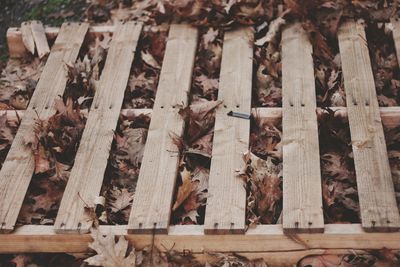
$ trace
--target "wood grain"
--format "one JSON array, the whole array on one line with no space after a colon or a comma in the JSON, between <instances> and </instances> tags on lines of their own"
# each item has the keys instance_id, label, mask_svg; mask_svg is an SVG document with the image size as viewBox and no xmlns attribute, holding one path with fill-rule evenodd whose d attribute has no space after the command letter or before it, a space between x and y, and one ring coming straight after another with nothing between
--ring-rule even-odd
<instances>
[{"instance_id":1,"label":"wood grain","mask_svg":"<svg viewBox=\"0 0 400 267\"><path fill-rule=\"evenodd\" d=\"M85 207L95 208L94 199L99 195L101 188L105 171L107 164L115 129L117 125L125 90L128 82L131 67L142 27L142 24L137 24L134 22L126 22L128 23L118 25L115 31L100 80L98 89L96 91L93 102L82 137L75 160L60 206L55 223L56 232L88 232L94 220L85 214Z\"/></svg>"},{"instance_id":2,"label":"wood grain","mask_svg":"<svg viewBox=\"0 0 400 267\"><path fill-rule=\"evenodd\" d=\"M124 237L128 240L139 250L153 245L163 252L172 249L178 252L190 251L192 253L217 252L253 253L260 252L275 252L284 254L291 251L296 252L317 249L348 249L352 251L359 249L363 250L372 249L377 250L385 248L390 249L400 249L400 232L390 233L366 233L360 224L326 224L324 233L303 233L295 235L284 235L282 225L258 225L255 229L251 228L244 235L205 235L203 225L187 225L171 226L168 234L127 234L127 225L100 226L99 231L106 235L111 234ZM89 234L56 234L52 226L32 225L18 227L13 234L2 235L0 239L0 253L35 253L42 252L81 253L89 251L88 243L92 240Z\"/></svg>"},{"instance_id":3,"label":"wood grain","mask_svg":"<svg viewBox=\"0 0 400 267\"><path fill-rule=\"evenodd\" d=\"M128 226L128 231L141 233L152 232L166 232L169 225L172 198L176 180L180 155L177 147L173 144L171 135L183 136L184 122L178 113L180 108L187 106L197 44L198 30L188 25L182 24L180 25L171 25L155 101L144 154Z\"/></svg>"},{"instance_id":4,"label":"wood grain","mask_svg":"<svg viewBox=\"0 0 400 267\"><path fill-rule=\"evenodd\" d=\"M339 46L341 55L347 106L354 157L361 214L362 227L367 231L394 231L400 228L400 220L388 158L382 124L379 109L367 43L363 25L348 20L339 28Z\"/></svg>"},{"instance_id":5,"label":"wood grain","mask_svg":"<svg viewBox=\"0 0 400 267\"><path fill-rule=\"evenodd\" d=\"M5 232L12 231L15 224L35 167L34 158L33 154L29 147L25 145L25 138L33 132L36 118L45 119L55 113L54 102L59 96L63 94L67 80L67 74L64 64L76 61L76 59L88 28L88 24L82 23L67 25L63 24L58 37L53 47L31 100L22 120L19 128L6 159L0 172L0 232Z\"/></svg>"},{"instance_id":6,"label":"wood grain","mask_svg":"<svg viewBox=\"0 0 400 267\"><path fill-rule=\"evenodd\" d=\"M253 56L253 29L245 27L225 33L222 57L218 98L222 103L216 110L216 118L214 132L212 157L208 191L210 195L207 201L204 232L208 234L227 233L243 233L246 227L245 221L246 207L246 191L242 180L237 177L238 171L244 167L243 154L247 152L249 148L250 120L227 116L228 111L233 111L247 114L251 114L251 99Z\"/></svg>"},{"instance_id":7,"label":"wood grain","mask_svg":"<svg viewBox=\"0 0 400 267\"><path fill-rule=\"evenodd\" d=\"M305 32L300 24L296 23L286 28L282 34L282 66L283 106L282 110L283 140L283 227L286 232L322 232L324 228L322 205L322 197L317 118L316 113L316 97L312 53L312 47Z\"/></svg>"},{"instance_id":8,"label":"wood grain","mask_svg":"<svg viewBox=\"0 0 400 267\"><path fill-rule=\"evenodd\" d=\"M45 32L43 25L40 21L31 21L30 24L31 29L37 52L40 59L42 59L42 58L50 53L50 50Z\"/></svg>"},{"instance_id":9,"label":"wood grain","mask_svg":"<svg viewBox=\"0 0 400 267\"><path fill-rule=\"evenodd\" d=\"M22 40L25 47L32 55L35 53L35 43L31 27L31 22L23 22L21 25Z\"/></svg>"},{"instance_id":10,"label":"wood grain","mask_svg":"<svg viewBox=\"0 0 400 267\"><path fill-rule=\"evenodd\" d=\"M393 29L393 37L396 51L397 59L397 60L400 65L400 21L397 19L392 19L391 22Z\"/></svg>"}]
</instances>

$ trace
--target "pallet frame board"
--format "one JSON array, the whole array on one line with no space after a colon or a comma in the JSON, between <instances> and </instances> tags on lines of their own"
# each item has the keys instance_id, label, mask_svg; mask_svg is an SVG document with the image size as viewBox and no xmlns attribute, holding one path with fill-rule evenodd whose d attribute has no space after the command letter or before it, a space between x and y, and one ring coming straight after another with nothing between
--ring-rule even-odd
<instances>
[{"instance_id":1,"label":"pallet frame board","mask_svg":"<svg viewBox=\"0 0 400 267\"><path fill-rule=\"evenodd\" d=\"M246 191L242 181L237 176L237 170L242 168L246 164L243 160L243 154L247 152L249 146L250 126L250 120L238 118L226 115L229 111L233 111L247 114L251 113L251 99L253 56L253 29L246 27L225 33L222 57L218 98L221 103L216 109L212 156L208 191L210 195L207 202L205 218L205 231L210 234L221 233L244 233L246 226L245 218L246 210Z\"/></svg>"},{"instance_id":2,"label":"pallet frame board","mask_svg":"<svg viewBox=\"0 0 400 267\"><path fill-rule=\"evenodd\" d=\"M365 250L386 248L393 249L400 249L400 232L384 233L367 233L361 224L332 225L326 224L324 233L286 233L283 225L259 225L253 229L249 229L242 235L227 235L223 232L212 235L205 234L205 226L170 226L166 235L166 231L140 231L140 235L127 226L100 226L99 230L105 234L123 235L139 249L153 244L163 252L172 248L179 252L192 251L196 257L203 258L206 251L235 252L254 259L261 257L268 261L279 263L283 260L289 264L294 264L303 257L309 255L332 253L352 253L354 248L361 253ZM13 233L0 235L0 253L37 252L86 252L91 238L89 234L67 233L56 233L53 226L27 225L17 227ZM379 108L383 124L389 128L398 126L400 122L400 107ZM257 108L252 110L253 114L269 120L282 120L282 108ZM24 51L20 32L9 30L9 42L15 42L16 51ZM0 111L0 115L6 114L12 119L29 115L29 111ZM112 34L114 27L95 27L87 34L91 35L105 34L95 29L106 29L106 34ZM121 114L143 113L151 115L153 111L148 109L139 110L129 109L122 110ZM46 28L47 36L53 38L57 35L59 29L55 28L50 31ZM333 108L343 115L347 114L347 108ZM399 42L398 37L395 41L397 46ZM49 104L48 98L45 104Z\"/></svg>"},{"instance_id":3,"label":"pallet frame board","mask_svg":"<svg viewBox=\"0 0 400 267\"><path fill-rule=\"evenodd\" d=\"M128 234L126 226L100 226L99 231L105 235L110 234L118 236L123 236L139 250L153 245L161 251L165 252L171 249L181 253L192 253L197 257L201 257L209 251L225 253L234 252L253 259L262 258L268 262L276 260L287 260L294 265L302 258L309 255L336 253L352 254L357 250L362 250L366 252L373 249L400 249L400 232L394 233L366 233L360 224L350 224L346 225L334 224L326 224L324 233L304 233L293 235L284 234L282 225L258 225L255 229L250 229L243 235L227 235L223 234L213 235L204 234L203 226L190 225L178 226L171 226L168 234ZM0 235L0 253L22 253L52 252L81 253L89 251L88 244L92 239L89 234L56 234L51 226L26 225L16 229L15 233L7 235Z\"/></svg>"},{"instance_id":4,"label":"pallet frame board","mask_svg":"<svg viewBox=\"0 0 400 267\"><path fill-rule=\"evenodd\" d=\"M34 160L34 156L31 150L25 143L26 137L34 132L36 118L44 119L49 117L55 113L54 104L58 96L63 94L67 80L66 70L64 66L65 62L74 62L77 57L85 36L88 29L88 24L84 23L75 23L73 24L63 24L44 69L18 130L7 156L0 173L0 197L2 201L0 203L0 232L9 232L13 230L33 173L35 168Z\"/></svg>"},{"instance_id":5,"label":"pallet frame board","mask_svg":"<svg viewBox=\"0 0 400 267\"><path fill-rule=\"evenodd\" d=\"M196 50L198 39L198 29L185 24L173 24L170 28L162 67L151 120L148 132L146 144L129 220L128 226L129 232L144 233L149 232L166 233L169 226L173 193L175 189L175 182L177 178L180 155L178 147L174 144L172 136L183 136L185 122L178 113L181 107L187 107Z\"/></svg>"},{"instance_id":6,"label":"pallet frame board","mask_svg":"<svg viewBox=\"0 0 400 267\"><path fill-rule=\"evenodd\" d=\"M283 165L283 208L282 215L283 227L286 232L323 232L324 224L322 205L322 195L318 127L316 111L316 95L312 51L312 46L305 31L300 23L296 23L283 30L282 37L282 107L283 118L282 125L283 131L282 135Z\"/></svg>"},{"instance_id":7,"label":"pallet frame board","mask_svg":"<svg viewBox=\"0 0 400 267\"><path fill-rule=\"evenodd\" d=\"M393 183L382 124L379 112L379 108L369 53L364 27L360 22L346 21L339 29L338 35L346 95L346 99L353 151L362 225L366 231L397 231L400 227L400 216L398 211Z\"/></svg>"},{"instance_id":8,"label":"pallet frame board","mask_svg":"<svg viewBox=\"0 0 400 267\"><path fill-rule=\"evenodd\" d=\"M87 216L86 208L95 208L95 199L100 193L111 147L123 100L126 87L127 86L131 68L142 27L142 23L130 22L117 25L108 53L104 68L100 78L98 89L96 91L77 153L75 162L68 180L60 206L55 223L55 228L57 232L89 232L90 228L93 224L93 220Z\"/></svg>"}]
</instances>

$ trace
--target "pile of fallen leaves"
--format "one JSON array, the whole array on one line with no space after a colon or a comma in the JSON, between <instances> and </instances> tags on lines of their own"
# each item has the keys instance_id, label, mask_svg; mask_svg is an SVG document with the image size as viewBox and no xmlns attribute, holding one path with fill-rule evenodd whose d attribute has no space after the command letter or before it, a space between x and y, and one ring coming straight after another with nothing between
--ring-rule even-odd
<instances>
[{"instance_id":1,"label":"pile of fallen leaves","mask_svg":"<svg viewBox=\"0 0 400 267\"><path fill-rule=\"evenodd\" d=\"M350 131L347 118L345 114L328 109L318 109L319 136L321 173L322 175L322 188L325 223L357 223L360 221L359 214L358 194L352 148L350 135Z\"/></svg>"},{"instance_id":2,"label":"pile of fallen leaves","mask_svg":"<svg viewBox=\"0 0 400 267\"><path fill-rule=\"evenodd\" d=\"M282 70L280 44L281 38L281 28L286 22L283 18L283 13L278 18L271 22L270 25L266 22L255 27L255 43L253 65L253 106L270 107L278 107L282 106Z\"/></svg>"},{"instance_id":3,"label":"pile of fallen leaves","mask_svg":"<svg viewBox=\"0 0 400 267\"><path fill-rule=\"evenodd\" d=\"M45 59L41 60L36 57L29 57L19 60L9 60L6 66L2 71L0 77L0 109L5 110L15 109L18 110L23 110L27 108L30 99L34 91L43 69L45 63Z\"/></svg>"},{"instance_id":4,"label":"pile of fallen leaves","mask_svg":"<svg viewBox=\"0 0 400 267\"><path fill-rule=\"evenodd\" d=\"M387 25L389 24L379 23L370 23L366 30L372 66L374 75L378 101L380 106L398 106L400 103L400 74L399 67L396 55L393 37L391 29Z\"/></svg>"},{"instance_id":5,"label":"pile of fallen leaves","mask_svg":"<svg viewBox=\"0 0 400 267\"><path fill-rule=\"evenodd\" d=\"M174 203L172 209L171 224L203 224L204 219L206 199L207 199L209 173L212 153L212 147L215 119L215 109L222 103L217 98L222 48L222 34L219 30L212 28L201 29L201 35L196 55L190 99L191 104L187 107L180 110L179 113L185 122L185 131L183 137L172 136L181 153L180 165L179 167L180 173L177 179L177 189L174 198Z\"/></svg>"},{"instance_id":6,"label":"pile of fallen leaves","mask_svg":"<svg viewBox=\"0 0 400 267\"><path fill-rule=\"evenodd\" d=\"M143 114L136 116L133 114L126 114L120 116L120 121L117 128L110 153L109 161L104 180L101 194L106 199L103 213L99 218L101 223L108 224L127 224L132 204L133 197L138 179L141 162L143 156L147 133L150 122L150 116Z\"/></svg>"},{"instance_id":7,"label":"pile of fallen leaves","mask_svg":"<svg viewBox=\"0 0 400 267\"><path fill-rule=\"evenodd\" d=\"M35 127L34 131L25 137L25 143L33 151L35 163L34 174L19 215L18 222L24 224L53 224L56 216L58 209L75 157L86 122L86 118L81 109L89 109L92 100L105 58L105 48L98 45L93 45L94 41L88 45L88 51L82 51L86 54L80 56L75 63L65 63L68 71L68 79L64 95L55 101L55 114L49 118L37 118L35 122Z\"/></svg>"},{"instance_id":8,"label":"pile of fallen leaves","mask_svg":"<svg viewBox=\"0 0 400 267\"><path fill-rule=\"evenodd\" d=\"M277 223L281 215L282 207L282 146L281 148L282 134L281 121L271 121L264 119L256 118L251 122L250 147L250 151L243 155L245 166L238 176L244 181L247 192L247 213L246 211L247 222L250 227L260 224L273 224Z\"/></svg>"},{"instance_id":9,"label":"pile of fallen leaves","mask_svg":"<svg viewBox=\"0 0 400 267\"><path fill-rule=\"evenodd\" d=\"M162 62L164 55L168 30L168 26L164 25L165 26L154 26L149 30L143 31L138 43L136 55L132 67L127 90L126 90L123 104L123 108L152 108L154 103Z\"/></svg>"}]
</instances>

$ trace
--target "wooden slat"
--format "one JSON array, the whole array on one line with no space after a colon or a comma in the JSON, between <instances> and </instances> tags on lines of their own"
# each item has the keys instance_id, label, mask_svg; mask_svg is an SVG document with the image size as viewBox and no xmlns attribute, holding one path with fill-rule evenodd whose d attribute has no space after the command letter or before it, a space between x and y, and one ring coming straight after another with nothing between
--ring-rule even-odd
<instances>
[{"instance_id":1,"label":"wooden slat","mask_svg":"<svg viewBox=\"0 0 400 267\"><path fill-rule=\"evenodd\" d=\"M226 233L243 233L245 229L246 199L246 191L242 181L237 177L238 171L244 166L243 155L249 149L250 120L227 116L228 111L232 111L250 114L251 108L252 70L253 46L253 30L249 28L242 28L226 33L224 38L218 98L223 103L216 109L216 116L211 166L208 191L210 195L207 201L205 220L205 233L209 234Z\"/></svg>"},{"instance_id":2,"label":"wooden slat","mask_svg":"<svg viewBox=\"0 0 400 267\"><path fill-rule=\"evenodd\" d=\"M283 229L288 232L322 232L324 228L322 205L322 197L317 118L316 113L316 99L312 52L312 47L305 32L300 24L296 23L285 29L282 34L282 71L283 93L283 178Z\"/></svg>"},{"instance_id":3,"label":"wooden slat","mask_svg":"<svg viewBox=\"0 0 400 267\"><path fill-rule=\"evenodd\" d=\"M352 142L354 157L361 214L362 225L366 231L387 231L400 229L400 217L396 202L393 183L389 163L376 93L366 37L363 25L350 21L343 24L339 30L339 44L341 55L347 106Z\"/></svg>"},{"instance_id":4,"label":"wooden slat","mask_svg":"<svg viewBox=\"0 0 400 267\"><path fill-rule=\"evenodd\" d=\"M105 235L111 234L124 237L135 245L135 249L139 250L153 245L163 252L173 250L179 252L190 251L191 253L218 252L234 252L238 253L259 252L278 252L283 253L289 251L304 251L310 249L347 249L351 252L355 249L400 249L400 232L390 233L366 233L359 224L326 224L324 233L303 233L295 235L285 235L281 225L259 225L255 228L250 228L244 235L205 235L203 225L185 225L171 226L168 234L128 234L125 225L99 226L99 231ZM56 234L52 226L34 225L25 225L16 229L14 233L0 236L0 253L26 253L49 252L72 253L83 253L89 250L88 243L92 240L89 234Z\"/></svg>"},{"instance_id":5,"label":"wooden slat","mask_svg":"<svg viewBox=\"0 0 400 267\"><path fill-rule=\"evenodd\" d=\"M110 47L103 72L100 80L99 87L96 91L91 111L89 113L87 121L76 157L60 206L55 223L56 232L88 232L93 223L92 219L85 214L85 207L95 207L94 201L100 192L104 175L108 160L114 133L118 120L136 48L142 27L142 23L137 25L135 22L128 22L117 27L110 45Z\"/></svg>"},{"instance_id":6,"label":"wooden slat","mask_svg":"<svg viewBox=\"0 0 400 267\"><path fill-rule=\"evenodd\" d=\"M182 136L185 123L178 113L179 109L187 105L197 43L198 30L188 25L171 25L155 101L144 154L128 226L129 231L142 233L149 232L167 232L170 218L172 197L177 176L177 171L179 160L179 151L172 141L171 134Z\"/></svg>"},{"instance_id":7,"label":"wooden slat","mask_svg":"<svg viewBox=\"0 0 400 267\"><path fill-rule=\"evenodd\" d=\"M33 37L38 55L40 59L47 55L50 51L50 50L45 32L43 25L40 21L31 21L30 24Z\"/></svg>"},{"instance_id":8,"label":"wooden slat","mask_svg":"<svg viewBox=\"0 0 400 267\"><path fill-rule=\"evenodd\" d=\"M22 40L25 47L31 54L34 54L35 50L35 43L31 27L31 23L29 22L23 22L21 25Z\"/></svg>"},{"instance_id":9,"label":"wooden slat","mask_svg":"<svg viewBox=\"0 0 400 267\"><path fill-rule=\"evenodd\" d=\"M63 94L67 80L67 76L65 63L74 62L76 59L88 28L88 24L82 24L71 24L68 26L64 24L50 54L32 98L22 120L19 128L3 166L0 172L0 232L5 232L13 230L16 220L32 176L35 164L33 154L29 147L25 145L25 138L32 134L37 117L44 119L55 113L54 102L59 96Z\"/></svg>"},{"instance_id":10,"label":"wooden slat","mask_svg":"<svg viewBox=\"0 0 400 267\"><path fill-rule=\"evenodd\" d=\"M398 62L400 65L400 20L398 19L392 19L391 22L393 29L393 36Z\"/></svg>"}]
</instances>

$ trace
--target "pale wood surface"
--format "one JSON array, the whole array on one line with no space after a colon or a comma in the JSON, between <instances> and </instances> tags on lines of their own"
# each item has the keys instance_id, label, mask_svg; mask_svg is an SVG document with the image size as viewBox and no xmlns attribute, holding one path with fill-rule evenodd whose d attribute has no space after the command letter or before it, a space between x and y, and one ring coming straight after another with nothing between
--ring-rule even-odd
<instances>
[{"instance_id":1,"label":"pale wood surface","mask_svg":"<svg viewBox=\"0 0 400 267\"><path fill-rule=\"evenodd\" d=\"M206 251L233 252L239 253L264 252L275 252L306 251L312 249L380 249L384 248L393 249L400 249L400 232L390 233L366 233L360 224L327 224L325 228L325 233L304 233L293 235L284 235L282 225L258 225L255 229L251 228L243 235L205 235L203 226L197 225L171 226L168 235L155 234L154 238L152 233L146 234L127 234L126 225L116 226L100 226L99 230L104 234L124 235L126 239L135 244L135 248L139 250L151 246L154 239L154 245L162 251L171 249L182 252L186 249L194 253L202 253ZM17 228L13 234L0 235L0 253L37 252L62 252L66 253L87 252L89 248L87 244L92 240L89 234L56 234L52 226L28 225Z\"/></svg>"},{"instance_id":2,"label":"pale wood surface","mask_svg":"<svg viewBox=\"0 0 400 267\"><path fill-rule=\"evenodd\" d=\"M322 232L324 228L320 164L317 120L316 113L316 99L312 52L312 48L307 35L300 24L293 24L284 30L282 34L282 68L283 106L282 110L283 142L283 225L286 232Z\"/></svg>"},{"instance_id":3,"label":"pale wood surface","mask_svg":"<svg viewBox=\"0 0 400 267\"><path fill-rule=\"evenodd\" d=\"M393 183L388 158L383 130L375 88L372 69L363 25L348 21L339 28L339 44L341 55L347 106L352 141L361 214L362 225L366 231L390 231L400 229L400 217L396 202Z\"/></svg>"},{"instance_id":4,"label":"pale wood surface","mask_svg":"<svg viewBox=\"0 0 400 267\"><path fill-rule=\"evenodd\" d=\"M42 22L38 21L31 21L30 24L37 52L40 59L50 53L50 50L44 28Z\"/></svg>"},{"instance_id":5,"label":"pale wood surface","mask_svg":"<svg viewBox=\"0 0 400 267\"><path fill-rule=\"evenodd\" d=\"M95 208L94 200L99 195L101 188L115 130L120 112L125 91L129 77L130 71L141 30L142 24L137 25L134 21L118 25L114 34L100 80L86 124L75 160L60 206L55 223L55 228L57 232L88 232L93 223L92 219L85 214L85 207Z\"/></svg>"},{"instance_id":6,"label":"pale wood surface","mask_svg":"<svg viewBox=\"0 0 400 267\"><path fill-rule=\"evenodd\" d=\"M31 27L31 23L29 22L24 22L21 24L21 28L22 40L24 45L27 50L33 55L35 51L35 43Z\"/></svg>"},{"instance_id":7,"label":"pale wood surface","mask_svg":"<svg viewBox=\"0 0 400 267\"><path fill-rule=\"evenodd\" d=\"M209 234L226 233L243 233L245 229L246 199L246 190L242 181L238 176L238 171L244 167L243 154L247 152L249 148L250 120L233 117L226 115L230 111L250 114L251 110L252 71L253 63L253 29L245 27L230 31L225 33L222 57L218 98L223 103L216 110L216 116L214 132L212 157L208 191L210 196L207 201L205 220L205 232Z\"/></svg>"},{"instance_id":8,"label":"pale wood surface","mask_svg":"<svg viewBox=\"0 0 400 267\"><path fill-rule=\"evenodd\" d=\"M383 125L388 128L392 128L396 127L400 125L400 107L380 107L379 109ZM261 118L270 118L273 122L280 118L282 118L282 108L252 108L252 114ZM331 107L329 108L335 111L342 116L347 116L347 107Z\"/></svg>"},{"instance_id":9,"label":"pale wood surface","mask_svg":"<svg viewBox=\"0 0 400 267\"><path fill-rule=\"evenodd\" d=\"M88 24L72 24L68 26L64 24L61 29L60 33L52 50L25 114L0 173L0 232L5 232L13 230L20 209L35 167L34 158L33 154L29 147L25 145L25 138L32 133L35 126L35 121L37 118L44 119L55 113L54 102L59 96L63 94L67 80L67 74L64 64L74 62L78 55L82 43L88 28Z\"/></svg>"},{"instance_id":10,"label":"pale wood surface","mask_svg":"<svg viewBox=\"0 0 400 267\"><path fill-rule=\"evenodd\" d=\"M136 191L134 196L133 207L130 216L128 229L132 232L166 232L169 225L172 197L176 181L179 161L179 152L177 147L173 144L171 135L183 136L184 122L178 113L179 109L186 106L188 102L188 95L191 85L191 80L197 44L198 30L188 25L180 25L171 25L164 58L150 125Z\"/></svg>"},{"instance_id":11,"label":"pale wood surface","mask_svg":"<svg viewBox=\"0 0 400 267\"><path fill-rule=\"evenodd\" d=\"M396 50L396 53L399 64L400 62L400 21L397 19L392 19L391 22L393 29L393 37Z\"/></svg>"}]
</instances>

